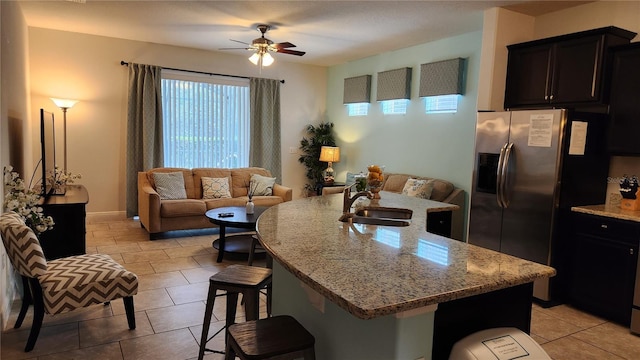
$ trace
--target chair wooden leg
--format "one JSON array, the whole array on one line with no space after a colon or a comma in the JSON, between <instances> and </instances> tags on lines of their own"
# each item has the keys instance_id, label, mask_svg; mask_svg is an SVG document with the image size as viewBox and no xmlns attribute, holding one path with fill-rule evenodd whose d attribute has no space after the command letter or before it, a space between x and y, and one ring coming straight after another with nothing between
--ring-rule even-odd
<instances>
[{"instance_id":1,"label":"chair wooden leg","mask_svg":"<svg viewBox=\"0 0 640 360\"><path fill-rule=\"evenodd\" d=\"M42 289L39 284L37 279L33 278L29 278L29 282L34 302L34 315L32 325L25 349L25 352L30 352L34 347L38 337L43 322L44 312L44 305L43 300Z\"/></svg>"},{"instance_id":2,"label":"chair wooden leg","mask_svg":"<svg viewBox=\"0 0 640 360\"><path fill-rule=\"evenodd\" d=\"M133 298L132 296L130 297L123 297L123 301L127 318L129 329L134 330L136 327L136 323Z\"/></svg>"},{"instance_id":3,"label":"chair wooden leg","mask_svg":"<svg viewBox=\"0 0 640 360\"><path fill-rule=\"evenodd\" d=\"M21 276L22 280L23 290L23 296L21 308L18 317L14 326L15 329L20 328L23 322L29 307L33 303L33 299L31 293L28 278L24 276Z\"/></svg>"}]
</instances>

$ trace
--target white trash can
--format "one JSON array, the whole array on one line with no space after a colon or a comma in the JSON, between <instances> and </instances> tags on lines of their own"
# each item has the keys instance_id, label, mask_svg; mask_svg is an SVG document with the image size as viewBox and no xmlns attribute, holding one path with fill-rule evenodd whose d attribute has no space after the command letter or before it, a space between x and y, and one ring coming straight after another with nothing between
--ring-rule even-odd
<instances>
[{"instance_id":1,"label":"white trash can","mask_svg":"<svg viewBox=\"0 0 640 360\"><path fill-rule=\"evenodd\" d=\"M484 330L471 334L455 343L450 354L449 360L510 360L514 359L523 360L552 360L538 343L532 339L529 335L516 328L510 327L503 327Z\"/></svg>"}]
</instances>

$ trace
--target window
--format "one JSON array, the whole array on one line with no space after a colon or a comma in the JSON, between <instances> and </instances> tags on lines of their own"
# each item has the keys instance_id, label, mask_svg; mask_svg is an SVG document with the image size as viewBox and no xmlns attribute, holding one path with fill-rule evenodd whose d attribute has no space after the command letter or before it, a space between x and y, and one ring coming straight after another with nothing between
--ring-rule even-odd
<instances>
[{"instance_id":1,"label":"window","mask_svg":"<svg viewBox=\"0 0 640 360\"><path fill-rule=\"evenodd\" d=\"M456 113L457 111L458 99L460 95L454 94L450 95L446 95L436 96L424 97L425 101L425 111L427 114L432 113Z\"/></svg>"},{"instance_id":2,"label":"window","mask_svg":"<svg viewBox=\"0 0 640 360\"><path fill-rule=\"evenodd\" d=\"M162 78L164 166L189 168L204 167L235 168L248 166L249 158L249 79L238 79L163 70Z\"/></svg>"},{"instance_id":3,"label":"window","mask_svg":"<svg viewBox=\"0 0 640 360\"><path fill-rule=\"evenodd\" d=\"M350 103L352 104L347 104L348 116L366 116L368 115L369 103Z\"/></svg>"},{"instance_id":4,"label":"window","mask_svg":"<svg viewBox=\"0 0 640 360\"><path fill-rule=\"evenodd\" d=\"M409 99L397 99L395 100L389 100L381 101L383 114L388 115L402 114L406 114L407 106Z\"/></svg>"}]
</instances>

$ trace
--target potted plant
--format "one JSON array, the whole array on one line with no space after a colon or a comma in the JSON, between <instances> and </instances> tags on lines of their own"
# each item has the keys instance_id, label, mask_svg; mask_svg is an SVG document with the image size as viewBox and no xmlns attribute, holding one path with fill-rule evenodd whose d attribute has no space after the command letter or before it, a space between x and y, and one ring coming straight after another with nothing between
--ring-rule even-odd
<instances>
[{"instance_id":1,"label":"potted plant","mask_svg":"<svg viewBox=\"0 0 640 360\"><path fill-rule=\"evenodd\" d=\"M327 165L319 160L322 146L336 146L332 130L334 123L320 123L318 126L308 125L306 129L307 135L300 142L300 149L302 153L298 159L306 168L306 176L309 181L305 186L306 193L320 193L323 182L323 172Z\"/></svg>"}]
</instances>

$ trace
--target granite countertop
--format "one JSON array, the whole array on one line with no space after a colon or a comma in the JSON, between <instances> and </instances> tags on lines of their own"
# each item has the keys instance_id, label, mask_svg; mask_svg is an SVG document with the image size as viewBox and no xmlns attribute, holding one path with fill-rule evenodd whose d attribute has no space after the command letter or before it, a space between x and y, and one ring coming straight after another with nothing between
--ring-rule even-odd
<instances>
[{"instance_id":1,"label":"granite countertop","mask_svg":"<svg viewBox=\"0 0 640 360\"><path fill-rule=\"evenodd\" d=\"M428 211L444 211L452 209L450 205L428 200L418 199L382 191L380 200L364 200L364 205L370 201L377 206L410 208L414 211L410 227L392 227L343 223L337 220L342 214L343 195L339 194L299 199L274 206L265 211L257 222L257 230L262 244L275 260L309 287L358 318L367 319L398 313L531 282L537 279L556 275L553 268L426 232L425 222Z\"/></svg>"},{"instance_id":2,"label":"granite countertop","mask_svg":"<svg viewBox=\"0 0 640 360\"><path fill-rule=\"evenodd\" d=\"M634 211L621 209L619 206L605 205L590 205L586 206L578 206L570 208L573 212L577 212L607 217L638 222L640 222L640 211Z\"/></svg>"}]
</instances>

